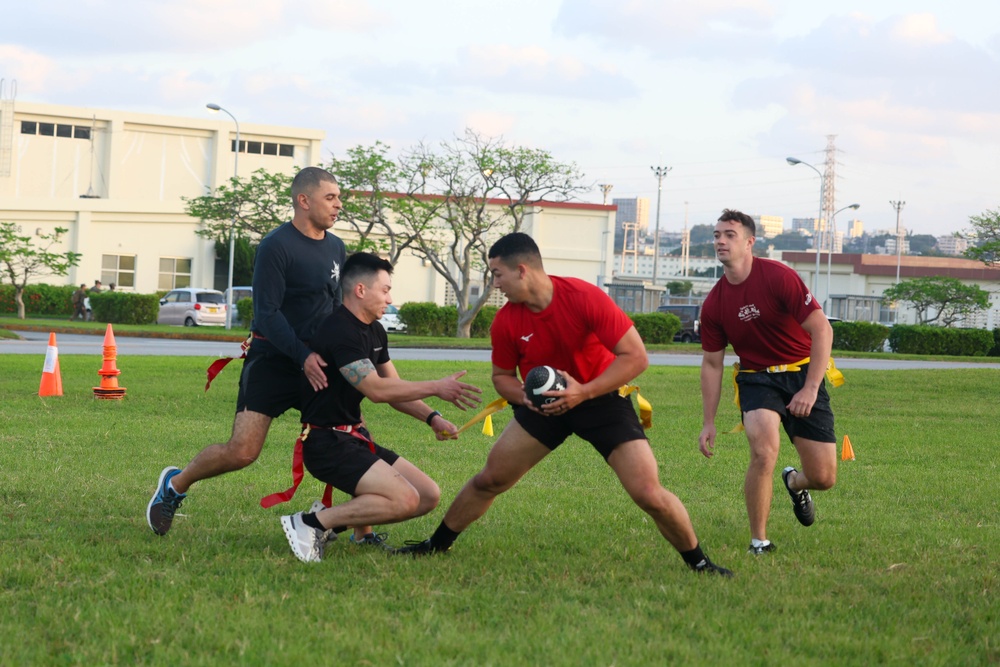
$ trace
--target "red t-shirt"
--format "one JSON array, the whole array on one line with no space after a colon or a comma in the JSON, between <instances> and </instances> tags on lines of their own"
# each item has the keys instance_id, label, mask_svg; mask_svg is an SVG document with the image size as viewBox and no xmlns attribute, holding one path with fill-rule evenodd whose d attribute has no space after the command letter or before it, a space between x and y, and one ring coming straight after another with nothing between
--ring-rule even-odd
<instances>
[{"instance_id":1,"label":"red t-shirt","mask_svg":"<svg viewBox=\"0 0 1000 667\"><path fill-rule=\"evenodd\" d=\"M507 302L496 314L491 329L492 363L502 369L518 369L522 380L530 369L540 365L548 365L567 372L581 383L589 382L602 373L615 359L612 350L632 326L630 318L598 287L578 279L550 276L553 284L553 298L549 306L539 313L532 312L525 305Z\"/></svg>"},{"instance_id":2,"label":"red t-shirt","mask_svg":"<svg viewBox=\"0 0 1000 667\"><path fill-rule=\"evenodd\" d=\"M702 307L700 329L703 351L714 352L721 350L731 343L740 360L741 367L750 370L761 370L769 366L796 362L810 356L811 337L801 326L811 313L821 308L796 272L780 262L754 257L749 277L739 285L732 285L724 275L711 290Z\"/></svg>"}]
</instances>

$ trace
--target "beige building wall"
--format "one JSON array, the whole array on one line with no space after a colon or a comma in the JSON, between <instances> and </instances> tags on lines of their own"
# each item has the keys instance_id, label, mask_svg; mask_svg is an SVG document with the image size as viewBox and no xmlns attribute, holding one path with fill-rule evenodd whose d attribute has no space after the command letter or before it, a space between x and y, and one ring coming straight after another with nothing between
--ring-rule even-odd
<instances>
[{"instance_id":1,"label":"beige building wall","mask_svg":"<svg viewBox=\"0 0 1000 667\"><path fill-rule=\"evenodd\" d=\"M70 230L57 250L81 252L81 262L65 277L39 277L39 281L62 284L110 282L109 275L118 275L124 289L144 294L158 291L162 260L179 260L190 267L190 285L198 287L214 287L214 244L195 235L202 222L185 214L183 198L204 195L233 176L237 156L234 152L235 126L229 116L206 113L204 118L187 118L98 109L18 102L0 120L12 132L11 152L0 155L0 177L0 221L11 221L30 233L48 233L61 226ZM320 162L323 131L242 123L238 173L245 177L258 168L287 172ZM131 277L119 270L122 263L134 265Z\"/></svg>"}]
</instances>

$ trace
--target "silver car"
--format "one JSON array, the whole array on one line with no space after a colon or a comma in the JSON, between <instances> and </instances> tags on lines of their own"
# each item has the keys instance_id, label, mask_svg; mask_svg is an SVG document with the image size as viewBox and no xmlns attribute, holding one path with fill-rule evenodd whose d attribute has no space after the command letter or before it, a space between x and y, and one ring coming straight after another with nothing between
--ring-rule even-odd
<instances>
[{"instance_id":1,"label":"silver car","mask_svg":"<svg viewBox=\"0 0 1000 667\"><path fill-rule=\"evenodd\" d=\"M157 323L190 326L200 326L204 325L219 326L225 326L226 313L225 298L221 291L196 288L183 288L169 291L160 301Z\"/></svg>"}]
</instances>

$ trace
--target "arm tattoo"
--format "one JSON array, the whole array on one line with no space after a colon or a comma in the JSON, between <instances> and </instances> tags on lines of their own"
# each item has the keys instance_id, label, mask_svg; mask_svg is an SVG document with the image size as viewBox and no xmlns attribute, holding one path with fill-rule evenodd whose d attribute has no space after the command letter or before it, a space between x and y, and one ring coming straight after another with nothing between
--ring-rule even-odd
<instances>
[{"instance_id":1,"label":"arm tattoo","mask_svg":"<svg viewBox=\"0 0 1000 667\"><path fill-rule=\"evenodd\" d=\"M352 386L356 387L368 376L376 371L375 367L369 359L362 359L350 363L344 366L339 369L342 375Z\"/></svg>"}]
</instances>

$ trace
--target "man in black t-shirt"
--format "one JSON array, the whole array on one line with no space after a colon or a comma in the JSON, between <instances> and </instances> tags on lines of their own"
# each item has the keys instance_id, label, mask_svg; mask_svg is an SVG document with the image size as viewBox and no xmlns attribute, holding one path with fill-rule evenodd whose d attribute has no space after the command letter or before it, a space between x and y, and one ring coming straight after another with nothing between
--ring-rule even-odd
<instances>
[{"instance_id":1,"label":"man in black t-shirt","mask_svg":"<svg viewBox=\"0 0 1000 667\"><path fill-rule=\"evenodd\" d=\"M345 263L342 276L343 304L322 322L312 341L314 348L326 361L327 386L317 391L313 385L304 387L302 418L305 434L302 439L303 463L313 476L352 496L348 502L315 512L281 516L281 522L294 554L303 562L319 562L326 533L334 536L348 526L395 523L426 514L437 506L441 495L437 484L416 466L389 449L376 445L364 423L360 407L364 397L376 403L389 403L393 408L426 423L440 440L457 438L457 427L421 400L435 395L463 410L480 403L480 389L458 380L466 374L465 370L435 381L405 381L400 378L389 357L387 335L378 320L390 303L392 264L370 253L355 253Z\"/></svg>"},{"instance_id":2,"label":"man in black t-shirt","mask_svg":"<svg viewBox=\"0 0 1000 667\"><path fill-rule=\"evenodd\" d=\"M254 318L251 328L253 339L243 364L232 435L227 443L207 446L182 470L170 465L162 470L154 495L147 506L147 523L155 533L162 536L170 530L173 518L191 485L198 481L244 468L256 460L260 453L272 420L291 408L300 408L302 372L316 390L327 387L326 361L308 344L321 321L339 305L339 279L347 255L342 240L330 232L342 208L339 185L332 174L322 168L306 167L298 172L292 183L293 219L275 229L262 240L256 253L253 281Z\"/></svg>"}]
</instances>

